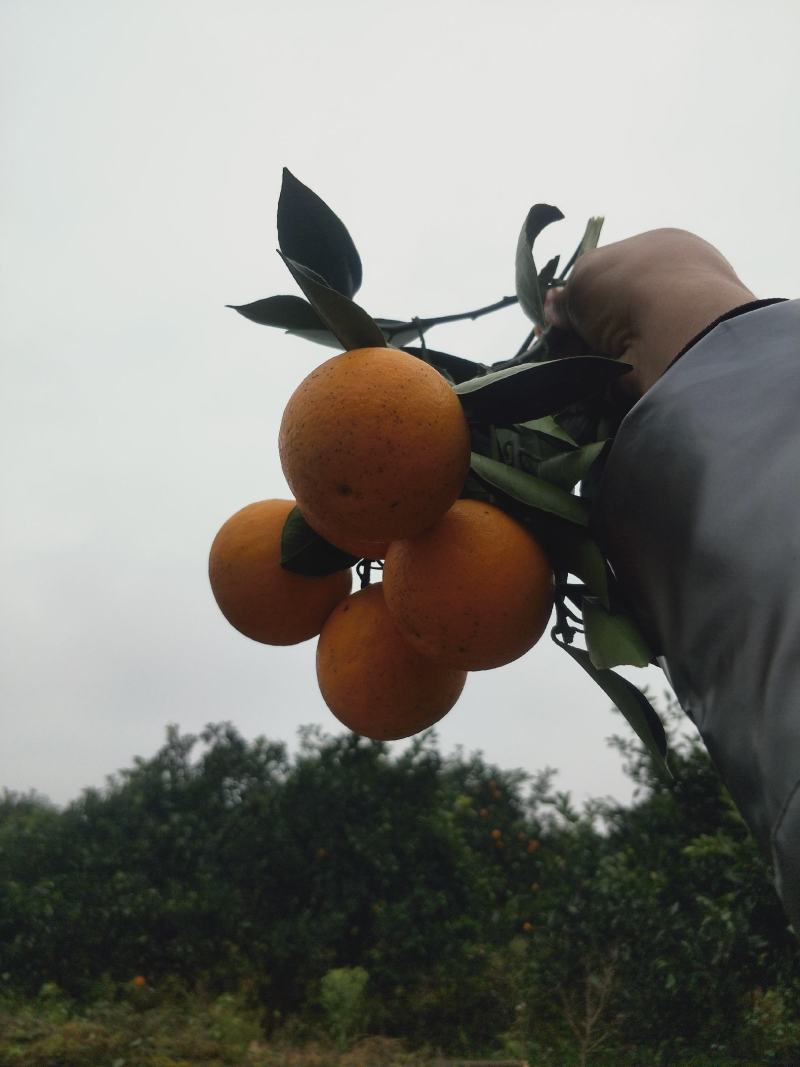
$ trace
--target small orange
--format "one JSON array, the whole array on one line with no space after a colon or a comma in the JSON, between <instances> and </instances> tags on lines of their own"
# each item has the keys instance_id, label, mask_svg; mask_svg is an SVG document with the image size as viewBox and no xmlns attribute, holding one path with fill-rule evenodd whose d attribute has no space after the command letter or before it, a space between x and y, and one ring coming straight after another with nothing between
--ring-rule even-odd
<instances>
[{"instance_id":1,"label":"small orange","mask_svg":"<svg viewBox=\"0 0 800 1067\"><path fill-rule=\"evenodd\" d=\"M132 983L136 988L142 988L146 986L146 979L143 975L138 975L133 978Z\"/></svg>"},{"instance_id":2,"label":"small orange","mask_svg":"<svg viewBox=\"0 0 800 1067\"><path fill-rule=\"evenodd\" d=\"M552 609L554 594L553 570L542 548L526 529L498 507L476 500L459 499L436 525L414 538L394 541L388 548L383 577L387 606L410 642L423 654L441 663L468 670L482 670L503 665L525 654L542 636ZM491 791L496 800L500 795L495 782Z\"/></svg>"},{"instance_id":3,"label":"small orange","mask_svg":"<svg viewBox=\"0 0 800 1067\"><path fill-rule=\"evenodd\" d=\"M288 571L281 566L281 538L284 522L294 506L294 501L272 499L250 504L236 513L224 523L214 539L209 556L209 578L213 594L221 611L231 625L253 640L272 645L290 645L304 641L318 634L334 606L350 592L353 577L349 569L320 577L307 576Z\"/></svg>"},{"instance_id":4,"label":"small orange","mask_svg":"<svg viewBox=\"0 0 800 1067\"><path fill-rule=\"evenodd\" d=\"M377 583L352 594L335 608L322 629L317 648L317 676L323 699L336 717L352 731L375 740L390 740L408 737L429 727L442 718L455 704L465 684L466 672L435 664L423 657L405 641L385 606L382 584Z\"/></svg>"}]
</instances>

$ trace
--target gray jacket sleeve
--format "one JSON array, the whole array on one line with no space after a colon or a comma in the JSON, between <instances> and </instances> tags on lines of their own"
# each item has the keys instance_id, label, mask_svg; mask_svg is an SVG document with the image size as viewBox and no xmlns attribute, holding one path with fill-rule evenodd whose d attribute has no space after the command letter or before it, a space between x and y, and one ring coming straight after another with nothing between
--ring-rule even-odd
<instances>
[{"instance_id":1,"label":"gray jacket sleeve","mask_svg":"<svg viewBox=\"0 0 800 1067\"><path fill-rule=\"evenodd\" d=\"M774 867L777 888L796 933L800 933L800 299L757 308L718 324L677 361L631 410L620 427L603 474L596 506L596 528L617 576L652 643L682 707L693 720L737 806Z\"/></svg>"}]
</instances>

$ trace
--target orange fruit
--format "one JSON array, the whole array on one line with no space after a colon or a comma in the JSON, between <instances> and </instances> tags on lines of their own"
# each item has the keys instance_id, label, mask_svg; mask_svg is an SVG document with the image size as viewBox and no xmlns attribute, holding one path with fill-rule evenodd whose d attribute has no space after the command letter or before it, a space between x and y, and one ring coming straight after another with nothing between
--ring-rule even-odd
<instances>
[{"instance_id":1,"label":"orange fruit","mask_svg":"<svg viewBox=\"0 0 800 1067\"><path fill-rule=\"evenodd\" d=\"M468 471L470 456L470 432L457 395L441 374L419 359L396 349L366 348L345 352L322 363L296 388L285 409L279 433L279 451L284 474L308 523L331 543L346 549L351 542L385 542L419 533L438 520L459 495Z\"/></svg>"},{"instance_id":2,"label":"orange fruit","mask_svg":"<svg viewBox=\"0 0 800 1067\"><path fill-rule=\"evenodd\" d=\"M500 509L482 501L458 500L436 525L415 538L395 541L389 547L384 565L383 580L387 605L401 630L419 652L441 663L471 671L492 668L511 662L527 652L542 636L553 606L553 574L546 554L526 529Z\"/></svg>"},{"instance_id":3,"label":"orange fruit","mask_svg":"<svg viewBox=\"0 0 800 1067\"><path fill-rule=\"evenodd\" d=\"M288 571L281 566L281 535L285 521L294 506L294 501L270 499L247 505L224 523L214 539L209 556L209 578L214 597L225 618L240 632L256 641L273 645L289 645L304 641L318 634L333 608L351 591L352 575L349 569L321 577L306 576Z\"/></svg>"},{"instance_id":4,"label":"orange fruit","mask_svg":"<svg viewBox=\"0 0 800 1067\"><path fill-rule=\"evenodd\" d=\"M375 560L384 560L389 544L385 541L372 541L354 538L347 538L344 544L332 541L321 529L315 531L336 547L360 559Z\"/></svg>"},{"instance_id":5,"label":"orange fruit","mask_svg":"<svg viewBox=\"0 0 800 1067\"><path fill-rule=\"evenodd\" d=\"M388 543L384 542L366 541L360 542L352 541L349 549L345 548L351 554L370 561L381 560L385 558L388 548Z\"/></svg>"},{"instance_id":6,"label":"orange fruit","mask_svg":"<svg viewBox=\"0 0 800 1067\"><path fill-rule=\"evenodd\" d=\"M385 606L382 583L377 583L352 594L335 608L322 629L317 648L317 677L323 698L331 711L350 730L376 740L393 740L410 736L438 722L455 704L465 684L466 672L436 664L423 657L405 641Z\"/></svg>"}]
</instances>

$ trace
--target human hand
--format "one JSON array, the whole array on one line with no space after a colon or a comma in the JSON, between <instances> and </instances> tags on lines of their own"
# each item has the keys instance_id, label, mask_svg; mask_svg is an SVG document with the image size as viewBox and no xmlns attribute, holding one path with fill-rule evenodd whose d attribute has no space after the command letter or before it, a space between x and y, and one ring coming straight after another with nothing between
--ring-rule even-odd
<instances>
[{"instance_id":1,"label":"human hand","mask_svg":"<svg viewBox=\"0 0 800 1067\"><path fill-rule=\"evenodd\" d=\"M630 362L634 370L618 379L619 398L629 406L645 393L692 338L725 312L755 299L754 294L740 281L731 266L713 246L696 235L680 229L665 228L651 231L586 252L576 263L565 287L548 290L544 312L549 325L567 329L575 335L576 353L589 350L595 354Z\"/></svg>"}]
</instances>

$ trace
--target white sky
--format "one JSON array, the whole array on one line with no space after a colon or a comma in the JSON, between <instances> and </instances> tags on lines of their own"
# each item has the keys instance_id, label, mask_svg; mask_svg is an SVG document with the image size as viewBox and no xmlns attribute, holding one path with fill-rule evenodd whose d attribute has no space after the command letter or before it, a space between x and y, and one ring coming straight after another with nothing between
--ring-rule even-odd
<instances>
[{"instance_id":1,"label":"white sky","mask_svg":"<svg viewBox=\"0 0 800 1067\"><path fill-rule=\"evenodd\" d=\"M715 243L759 296L797 296L800 223L798 127L800 7L796 2L539 2L535 0L409 0L405 3L142 0L135 4L85 0L4 0L0 5L0 84L2 119L0 335L3 361L0 561L1 786L42 791L60 803L162 744L168 721L190 732L228 718L246 735L293 741L301 723L340 729L320 700L314 674L314 643L278 650L249 642L226 624L212 600L205 574L210 543L221 522L250 500L289 495L277 459L277 427L291 389L330 351L247 322L222 306L297 289L276 255L275 214L283 164L327 200L348 226L362 255L366 277L358 301L375 315L402 317L468 310L513 292L513 256L519 227L532 202L555 202L568 217L543 236L540 257L572 250L590 214L606 214L605 242L665 224L686 227ZM500 670L472 675L460 702L438 729L445 750L462 745L505 767L559 768L558 785L576 795L629 797L632 789L604 738L628 728L566 655L545 641L524 659ZM428 336L431 345L490 362L514 353L528 326L515 308L473 325L440 328ZM658 670L627 675L662 692Z\"/></svg>"}]
</instances>

